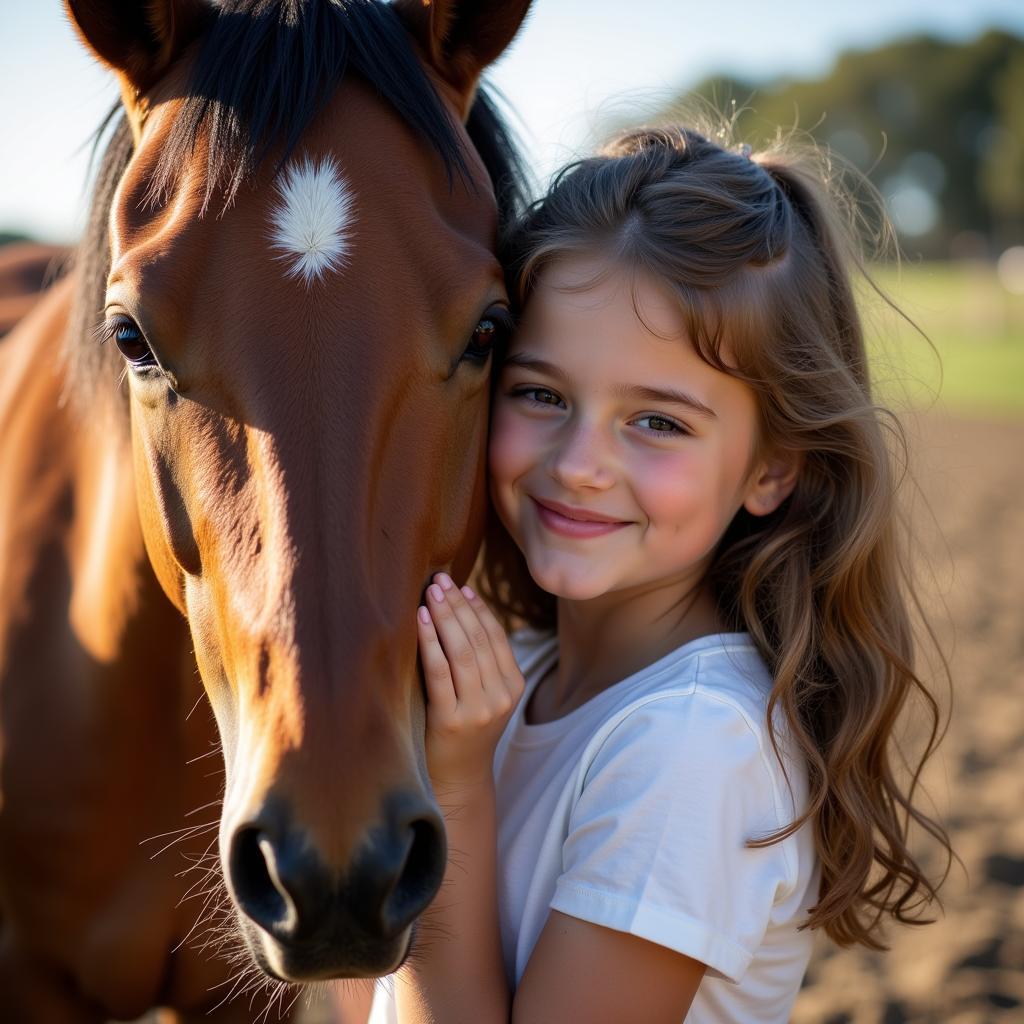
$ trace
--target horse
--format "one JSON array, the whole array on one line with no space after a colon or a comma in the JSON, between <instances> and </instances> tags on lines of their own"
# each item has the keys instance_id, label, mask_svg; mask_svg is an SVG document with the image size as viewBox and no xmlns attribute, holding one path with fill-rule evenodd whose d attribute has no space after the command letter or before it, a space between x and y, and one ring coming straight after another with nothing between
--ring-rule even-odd
<instances>
[{"instance_id":1,"label":"horse","mask_svg":"<svg viewBox=\"0 0 1024 1024\"><path fill-rule=\"evenodd\" d=\"M0 337L8 333L15 324L26 316L43 290L59 278L70 254L65 247L25 241L13 241L0 246Z\"/></svg>"},{"instance_id":2,"label":"horse","mask_svg":"<svg viewBox=\"0 0 1024 1024\"><path fill-rule=\"evenodd\" d=\"M254 1010L222 997L270 979L262 1012L292 984L386 975L404 962L447 860L444 828L424 764L423 703L414 614L435 571L465 579L478 553L485 509L484 460L491 364L510 327L507 298L496 250L499 221L516 202L515 163L501 122L477 87L482 72L508 45L526 15L530 0L149 0L65 0L81 41L118 76L121 112L99 169L88 225L73 268L0 343L0 1020L55 1023L131 1018L164 1006L186 1019L249 1020ZM246 962L238 968L196 947L239 937Z\"/></svg>"}]
</instances>

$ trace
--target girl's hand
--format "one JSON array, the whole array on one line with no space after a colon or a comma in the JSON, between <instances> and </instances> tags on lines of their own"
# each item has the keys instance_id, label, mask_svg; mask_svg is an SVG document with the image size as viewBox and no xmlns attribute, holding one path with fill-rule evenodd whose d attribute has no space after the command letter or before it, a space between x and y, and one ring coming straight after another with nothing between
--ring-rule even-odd
<instances>
[{"instance_id":1,"label":"girl's hand","mask_svg":"<svg viewBox=\"0 0 1024 1024\"><path fill-rule=\"evenodd\" d=\"M448 792L491 783L493 753L504 727L523 692L524 683L509 646L506 634L482 599L467 586L459 590L447 574L438 574L427 591L427 602L417 613L418 640L427 694L426 750L428 767L435 790Z\"/></svg>"}]
</instances>

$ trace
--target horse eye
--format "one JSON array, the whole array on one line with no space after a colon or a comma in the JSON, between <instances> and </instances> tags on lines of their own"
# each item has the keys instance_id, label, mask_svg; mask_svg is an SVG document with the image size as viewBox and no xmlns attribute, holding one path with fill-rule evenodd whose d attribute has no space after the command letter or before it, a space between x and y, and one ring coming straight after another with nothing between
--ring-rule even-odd
<instances>
[{"instance_id":1,"label":"horse eye","mask_svg":"<svg viewBox=\"0 0 1024 1024\"><path fill-rule=\"evenodd\" d=\"M511 316L507 309L497 308L489 311L478 323L463 354L463 358L479 364L485 363L495 349L507 342L512 330Z\"/></svg>"},{"instance_id":2,"label":"horse eye","mask_svg":"<svg viewBox=\"0 0 1024 1024\"><path fill-rule=\"evenodd\" d=\"M109 334L124 358L136 367L155 365L155 358L139 327L133 322L123 318L111 325Z\"/></svg>"}]
</instances>

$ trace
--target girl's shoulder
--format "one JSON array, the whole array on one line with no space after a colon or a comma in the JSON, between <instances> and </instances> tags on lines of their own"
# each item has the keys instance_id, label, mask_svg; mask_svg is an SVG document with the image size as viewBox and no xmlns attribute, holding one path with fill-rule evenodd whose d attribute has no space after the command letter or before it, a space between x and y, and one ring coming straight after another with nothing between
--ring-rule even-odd
<instances>
[{"instance_id":1,"label":"girl's shoulder","mask_svg":"<svg viewBox=\"0 0 1024 1024\"><path fill-rule=\"evenodd\" d=\"M719 765L724 778L733 772L741 776L753 770L774 790L784 781L803 775L801 759L793 754L783 719L777 714L769 728L768 707L772 684L771 672L747 634L724 634L702 638L679 649L629 680L599 726L592 733L581 762L588 767L580 781L584 783L594 770L615 760L636 771L636 760L649 761L653 770L671 776L681 764Z\"/></svg>"},{"instance_id":2,"label":"girl's shoulder","mask_svg":"<svg viewBox=\"0 0 1024 1024\"><path fill-rule=\"evenodd\" d=\"M758 723L764 720L772 684L772 675L748 633L721 633L702 637L683 645L617 685L622 689L616 716L620 719L648 707L654 711L682 700L689 705L711 703L731 706L737 713Z\"/></svg>"},{"instance_id":3,"label":"girl's shoulder","mask_svg":"<svg viewBox=\"0 0 1024 1024\"><path fill-rule=\"evenodd\" d=\"M724 633L704 636L682 645L650 664L613 684L560 721L580 723L588 720L590 731L605 734L625 718L647 709L654 713L679 698L697 698L692 703L716 702L733 706L738 713L757 723L764 719L772 682L771 675L748 633ZM509 641L514 657L526 681L526 696L557 656L557 635L554 631L525 628L510 634ZM542 727L530 727L529 731L539 737Z\"/></svg>"}]
</instances>

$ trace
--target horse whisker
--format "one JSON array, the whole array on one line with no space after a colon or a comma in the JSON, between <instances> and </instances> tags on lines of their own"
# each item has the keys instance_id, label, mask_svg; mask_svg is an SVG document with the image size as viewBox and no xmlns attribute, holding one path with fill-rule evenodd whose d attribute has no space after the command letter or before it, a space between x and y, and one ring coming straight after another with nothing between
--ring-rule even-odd
<instances>
[{"instance_id":1,"label":"horse whisker","mask_svg":"<svg viewBox=\"0 0 1024 1024\"><path fill-rule=\"evenodd\" d=\"M281 1020L289 1016L296 1003L299 999L302 993L302 989L300 987L287 1007L282 1010L279 1009L278 1020Z\"/></svg>"},{"instance_id":2,"label":"horse whisker","mask_svg":"<svg viewBox=\"0 0 1024 1024\"><path fill-rule=\"evenodd\" d=\"M185 721L188 721L195 710L203 700L206 696L205 693L201 693L199 697L193 705L188 712L185 717Z\"/></svg>"},{"instance_id":3,"label":"horse whisker","mask_svg":"<svg viewBox=\"0 0 1024 1024\"><path fill-rule=\"evenodd\" d=\"M207 808L218 805L223 801L219 797L186 813L185 817L191 816Z\"/></svg>"},{"instance_id":4,"label":"horse whisker","mask_svg":"<svg viewBox=\"0 0 1024 1024\"><path fill-rule=\"evenodd\" d=\"M216 876L217 870L217 866L212 864L205 868L201 869L200 877L193 882L186 891L186 896L190 895L197 887L207 884L211 878ZM187 872L179 872L175 877L182 877ZM196 868L190 868L185 871L199 870Z\"/></svg>"},{"instance_id":5,"label":"horse whisker","mask_svg":"<svg viewBox=\"0 0 1024 1024\"><path fill-rule=\"evenodd\" d=\"M219 746L207 752L194 757L185 762L186 767L202 759L216 755L221 753Z\"/></svg>"},{"instance_id":6,"label":"horse whisker","mask_svg":"<svg viewBox=\"0 0 1024 1024\"><path fill-rule=\"evenodd\" d=\"M187 832L203 826L195 825L190 825L179 829L172 830L162 833L153 835L140 841L138 845L143 845L154 840L163 838L183 832Z\"/></svg>"},{"instance_id":7,"label":"horse whisker","mask_svg":"<svg viewBox=\"0 0 1024 1024\"><path fill-rule=\"evenodd\" d=\"M149 859L152 860L159 856L175 844L184 840L194 838L212 829L219 828L220 821L219 820L199 826L195 826L193 832L179 836L151 855Z\"/></svg>"},{"instance_id":8,"label":"horse whisker","mask_svg":"<svg viewBox=\"0 0 1024 1024\"><path fill-rule=\"evenodd\" d=\"M219 888L220 882L218 885L213 888L197 892L191 892L182 897L175 905L175 908L181 907L185 902L191 899L204 898Z\"/></svg>"}]
</instances>

